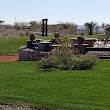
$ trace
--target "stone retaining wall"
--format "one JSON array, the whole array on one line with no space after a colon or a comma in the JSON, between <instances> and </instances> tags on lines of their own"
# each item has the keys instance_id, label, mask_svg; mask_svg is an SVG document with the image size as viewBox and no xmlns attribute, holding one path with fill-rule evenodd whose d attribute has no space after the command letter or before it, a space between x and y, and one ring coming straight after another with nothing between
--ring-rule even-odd
<instances>
[{"instance_id":1,"label":"stone retaining wall","mask_svg":"<svg viewBox=\"0 0 110 110\"><path fill-rule=\"evenodd\" d=\"M52 51L47 52L41 51L36 50L25 47L27 46L23 46L19 48L19 61L33 61L40 60L44 57L48 57L48 56L52 55Z\"/></svg>"}]
</instances>

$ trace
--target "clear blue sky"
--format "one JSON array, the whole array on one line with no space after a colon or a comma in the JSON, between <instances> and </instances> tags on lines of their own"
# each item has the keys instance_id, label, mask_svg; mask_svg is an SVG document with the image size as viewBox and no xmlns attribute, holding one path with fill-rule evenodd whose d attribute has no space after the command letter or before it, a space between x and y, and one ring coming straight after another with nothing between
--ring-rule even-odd
<instances>
[{"instance_id":1,"label":"clear blue sky","mask_svg":"<svg viewBox=\"0 0 110 110\"><path fill-rule=\"evenodd\" d=\"M6 24L11 24L15 22L15 21L20 22L39 21L44 18L48 18L48 20L49 24L58 23L61 21L64 22L68 22L75 23L79 25L83 25L86 22L94 21L100 23L98 24L106 23L110 23L110 0L0 0L1 4L0 9L1 9L0 20L4 20Z\"/></svg>"}]
</instances>

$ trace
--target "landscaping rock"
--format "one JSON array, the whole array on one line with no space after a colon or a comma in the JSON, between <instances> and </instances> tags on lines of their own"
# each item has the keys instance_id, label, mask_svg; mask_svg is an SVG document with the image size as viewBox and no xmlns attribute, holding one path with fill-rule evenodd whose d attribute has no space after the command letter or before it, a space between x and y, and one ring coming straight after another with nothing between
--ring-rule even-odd
<instances>
[{"instance_id":1,"label":"landscaping rock","mask_svg":"<svg viewBox=\"0 0 110 110\"><path fill-rule=\"evenodd\" d=\"M19 52L19 61L33 61L40 60L44 57L47 57L51 55L52 53L52 51L47 52L43 51L36 50L28 48L24 47L26 46L21 46L23 47L20 47Z\"/></svg>"}]
</instances>

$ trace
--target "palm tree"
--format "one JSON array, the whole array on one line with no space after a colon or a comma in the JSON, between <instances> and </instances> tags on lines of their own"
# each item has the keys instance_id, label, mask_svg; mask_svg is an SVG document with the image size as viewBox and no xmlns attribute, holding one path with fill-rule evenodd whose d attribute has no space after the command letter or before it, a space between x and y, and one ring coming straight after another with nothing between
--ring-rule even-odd
<instances>
[{"instance_id":1,"label":"palm tree","mask_svg":"<svg viewBox=\"0 0 110 110\"><path fill-rule=\"evenodd\" d=\"M84 26L86 26L88 29L88 33L89 35L93 35L93 31L94 27L98 24L94 22L87 23L89 22L85 23Z\"/></svg>"}]
</instances>

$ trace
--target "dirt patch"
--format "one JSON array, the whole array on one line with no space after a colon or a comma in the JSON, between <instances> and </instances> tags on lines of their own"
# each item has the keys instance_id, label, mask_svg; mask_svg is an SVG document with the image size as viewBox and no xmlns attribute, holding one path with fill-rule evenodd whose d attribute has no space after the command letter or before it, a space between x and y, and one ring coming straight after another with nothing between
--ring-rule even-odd
<instances>
[{"instance_id":1,"label":"dirt patch","mask_svg":"<svg viewBox=\"0 0 110 110\"><path fill-rule=\"evenodd\" d=\"M18 54L14 54L4 55L0 55L0 62L9 62L18 61L19 59L19 54L17 53Z\"/></svg>"}]
</instances>

